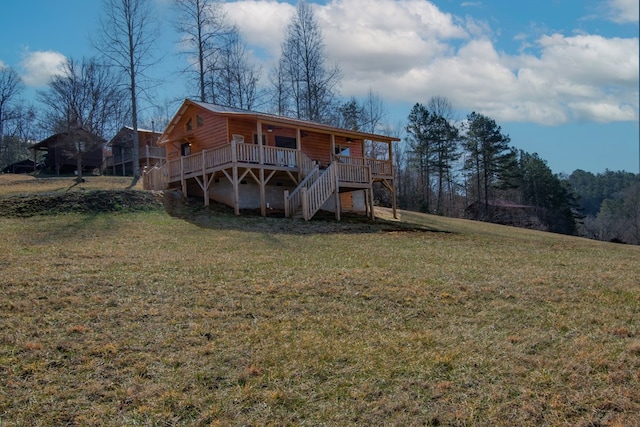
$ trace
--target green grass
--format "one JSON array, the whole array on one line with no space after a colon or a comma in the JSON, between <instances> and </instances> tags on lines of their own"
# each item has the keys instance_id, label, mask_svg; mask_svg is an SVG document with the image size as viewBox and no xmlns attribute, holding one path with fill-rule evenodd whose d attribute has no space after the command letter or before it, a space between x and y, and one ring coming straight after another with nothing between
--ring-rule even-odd
<instances>
[{"instance_id":1,"label":"green grass","mask_svg":"<svg viewBox=\"0 0 640 427\"><path fill-rule=\"evenodd\" d=\"M400 223L300 221L274 218L240 218L212 209L199 209L182 219L159 211L0 218L0 426L89 425L578 425L640 425L640 248L405 212Z\"/></svg>"}]
</instances>

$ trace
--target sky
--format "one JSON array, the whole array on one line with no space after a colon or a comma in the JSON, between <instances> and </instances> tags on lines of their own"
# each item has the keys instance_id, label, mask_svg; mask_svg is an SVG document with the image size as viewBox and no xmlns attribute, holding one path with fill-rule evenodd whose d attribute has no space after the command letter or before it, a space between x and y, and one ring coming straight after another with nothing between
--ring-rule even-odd
<instances>
[{"instance_id":1,"label":"sky","mask_svg":"<svg viewBox=\"0 0 640 427\"><path fill-rule=\"evenodd\" d=\"M608 169L640 173L638 0L328 0L310 2L323 35L328 61L342 68L341 96L363 98L371 90L385 102L388 124L402 128L414 103L427 104L432 96L444 96L452 103L459 121L474 110L495 120L515 148L540 155L554 172L569 174L577 169L600 173ZM90 42L103 10L102 0L0 0L0 66L12 66L21 76L27 88L22 95L26 102L35 102L35 93L46 88L47 80L58 72L65 58L79 59L97 55ZM235 23L266 75L278 58L285 28L295 11L295 1L242 0L225 2L229 20ZM175 16L169 0L150 0L156 11L162 33L158 39L157 56L162 58L155 70L158 83L151 91L158 105L168 105L172 115L188 92L177 72L187 64L185 57L177 54L179 37L171 23Z\"/></svg>"}]
</instances>

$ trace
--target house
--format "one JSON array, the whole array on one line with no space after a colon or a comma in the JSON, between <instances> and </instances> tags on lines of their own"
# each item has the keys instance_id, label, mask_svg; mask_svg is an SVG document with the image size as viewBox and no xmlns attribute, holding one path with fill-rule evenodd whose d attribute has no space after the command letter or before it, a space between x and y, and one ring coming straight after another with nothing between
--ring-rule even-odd
<instances>
[{"instance_id":1,"label":"house","mask_svg":"<svg viewBox=\"0 0 640 427\"><path fill-rule=\"evenodd\" d=\"M97 169L101 171L103 163L103 148L106 141L102 138L90 132L81 129L77 129L72 131L58 133L53 135L30 147L34 154L34 162L37 162L37 154L42 151L45 155L44 164L44 172L57 175L64 174L71 174L77 171L78 165L78 153L81 153L81 164L84 172L91 172Z\"/></svg>"},{"instance_id":2,"label":"house","mask_svg":"<svg viewBox=\"0 0 640 427\"><path fill-rule=\"evenodd\" d=\"M105 162L105 173L114 175L129 176L133 176L133 138L134 132L132 127L124 127L106 144L111 150L111 154L106 157ZM165 149L157 144L161 133L150 130L142 129L138 129L139 143L139 162L140 170L148 169L161 163L165 157Z\"/></svg>"},{"instance_id":3,"label":"house","mask_svg":"<svg viewBox=\"0 0 640 427\"><path fill-rule=\"evenodd\" d=\"M30 173L36 171L36 164L33 160L28 159L13 163L5 167L2 171L3 173L22 174Z\"/></svg>"},{"instance_id":4,"label":"house","mask_svg":"<svg viewBox=\"0 0 640 427\"><path fill-rule=\"evenodd\" d=\"M512 202L500 200L491 200L486 206L484 202L478 201L474 202L465 209L465 217L469 219L485 221L504 225L541 230L544 229L539 219L539 209L534 206L520 204Z\"/></svg>"},{"instance_id":5,"label":"house","mask_svg":"<svg viewBox=\"0 0 640 427\"><path fill-rule=\"evenodd\" d=\"M394 183L392 144L397 138L342 129L322 124L274 115L185 100L181 107L160 138L159 145L166 147L166 162L162 167L152 168L143 178L147 189L179 188L184 195L203 197L206 206L210 199L233 207L236 215L242 210L259 210L263 216L275 211L283 213L286 217L298 216L309 220L320 210L334 212L338 220L342 212L356 212L373 217L373 182L379 182L392 193L394 216L396 205ZM365 158L365 143L381 145L382 158Z\"/></svg>"}]
</instances>

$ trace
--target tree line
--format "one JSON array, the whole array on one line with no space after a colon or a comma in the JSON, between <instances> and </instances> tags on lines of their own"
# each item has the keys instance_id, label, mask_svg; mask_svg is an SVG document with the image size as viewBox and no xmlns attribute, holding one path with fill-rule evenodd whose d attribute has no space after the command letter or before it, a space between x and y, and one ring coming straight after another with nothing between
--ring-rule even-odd
<instances>
[{"instance_id":1,"label":"tree line","mask_svg":"<svg viewBox=\"0 0 640 427\"><path fill-rule=\"evenodd\" d=\"M280 56L274 66L266 72L249 52L238 29L225 14L222 2L217 0L173 0L173 24L179 35L180 54L185 59L181 73L187 98L243 109L254 109L359 131L403 137L394 147L395 182L400 207L434 214L499 222L570 234L638 243L620 230L632 230L634 218L633 190L620 186L600 199L587 198L582 191L585 174L577 171L569 177L555 175L537 154L519 151L510 146L510 138L493 119L474 111L461 120L455 117L455 109L446 97L434 96L425 103L415 103L405 123L392 125L386 122L387 113L383 102L372 88L364 98L342 98L339 92L342 73L338 65L329 63L320 28L308 3L300 1L284 32ZM61 73L53 77L46 88L37 94L38 107L24 103L18 98L24 86L15 70L8 67L0 69L0 167L28 157L28 143L45 134L86 130L108 140L122 126L163 129L170 118L167 106L158 105L150 92L155 83L149 76L159 62L155 44L160 28L150 0L104 0L99 29L90 41L96 52L96 57L66 60ZM365 148L367 157L382 158L389 155L370 141ZM389 203L389 193L381 190L376 192L379 204ZM141 104L155 105L154 110L141 114ZM133 180L137 181L141 172L135 169ZM138 153L138 141L134 140L134 154ZM618 213L625 211L624 222ZM81 149L77 144L69 149Z\"/></svg>"}]
</instances>

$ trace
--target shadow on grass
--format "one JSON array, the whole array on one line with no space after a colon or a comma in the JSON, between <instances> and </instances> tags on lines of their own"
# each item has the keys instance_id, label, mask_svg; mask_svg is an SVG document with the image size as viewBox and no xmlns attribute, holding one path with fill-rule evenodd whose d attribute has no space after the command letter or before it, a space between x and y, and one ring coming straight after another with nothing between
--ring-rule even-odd
<instances>
[{"instance_id":1,"label":"shadow on grass","mask_svg":"<svg viewBox=\"0 0 640 427\"><path fill-rule=\"evenodd\" d=\"M180 192L165 191L164 196L164 203L165 209L169 215L183 220L202 228L211 229L237 230L275 234L289 234L302 235L336 233L354 234L363 233L394 232L447 233L451 232L414 223L391 221L379 218L372 220L362 215L350 213L342 213L340 222L336 220L333 212L320 211L309 221L287 218L282 211L269 210L266 217L262 217L259 210L241 210L241 216L236 216L233 209L225 205L213 202L208 206L204 206L201 198L183 198Z\"/></svg>"}]
</instances>

